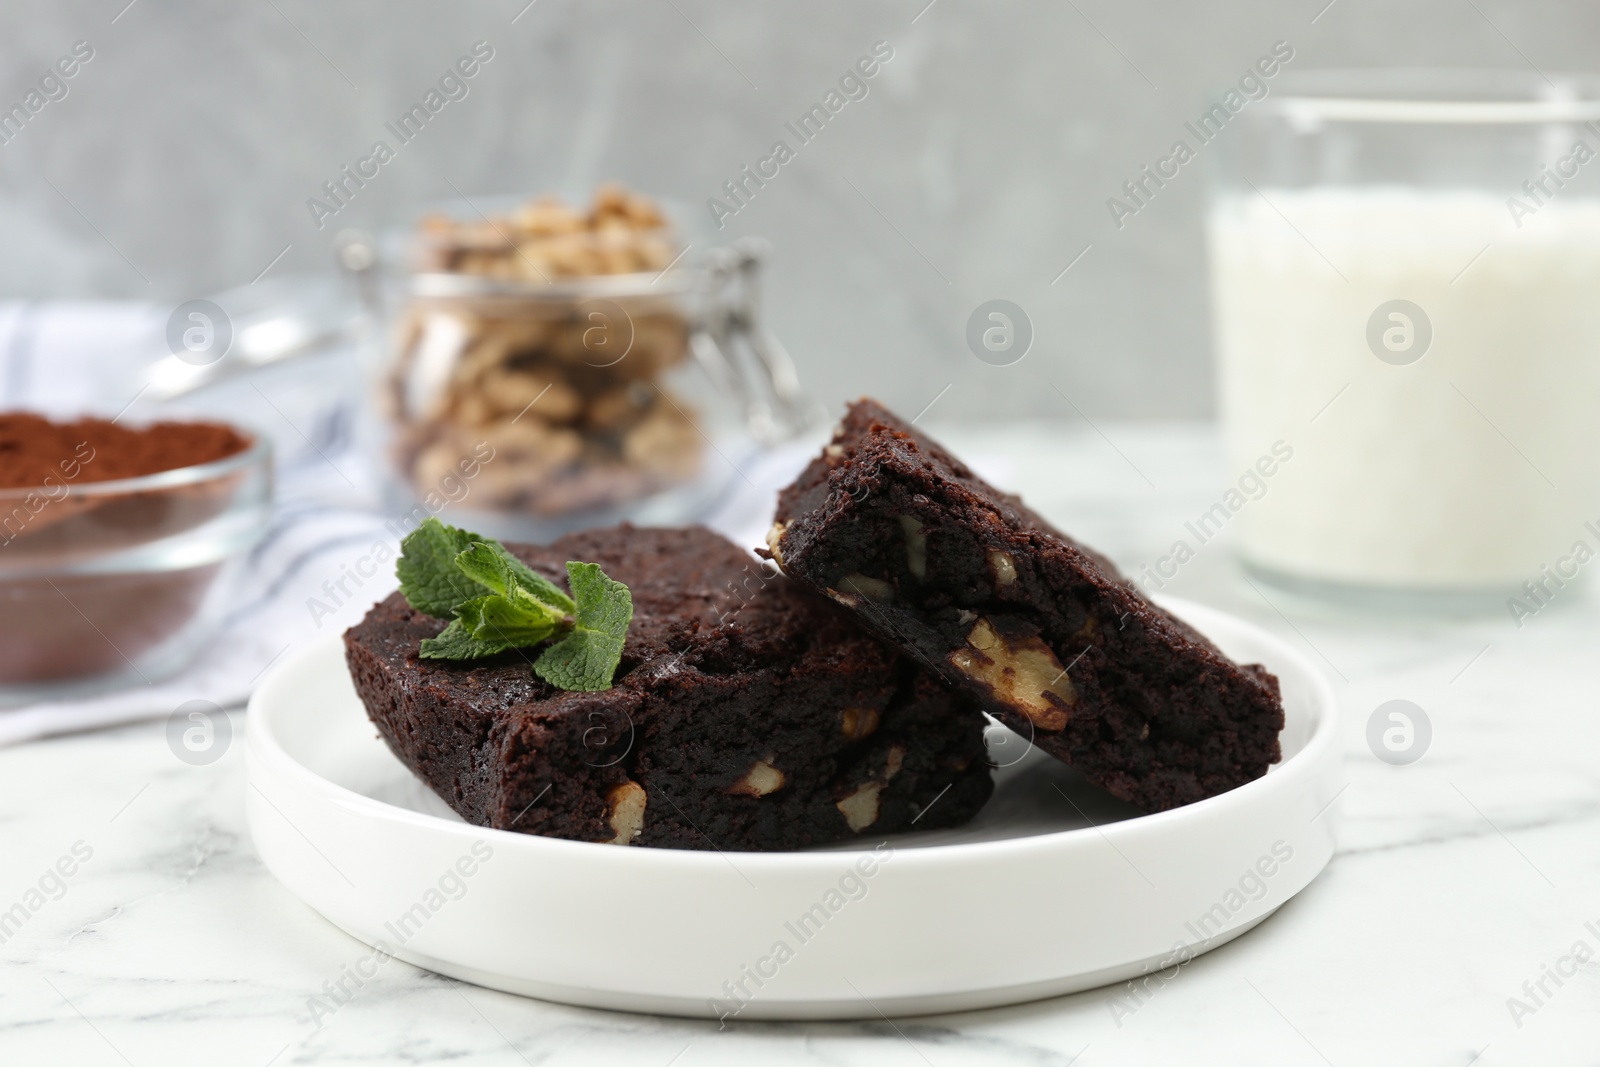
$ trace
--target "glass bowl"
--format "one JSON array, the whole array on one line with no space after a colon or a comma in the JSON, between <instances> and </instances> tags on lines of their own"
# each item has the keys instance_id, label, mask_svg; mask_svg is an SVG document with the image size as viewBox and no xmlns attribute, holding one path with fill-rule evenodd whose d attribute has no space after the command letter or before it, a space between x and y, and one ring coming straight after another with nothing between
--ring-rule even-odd
<instances>
[{"instance_id":1,"label":"glass bowl","mask_svg":"<svg viewBox=\"0 0 1600 1067\"><path fill-rule=\"evenodd\" d=\"M0 490L0 707L82 696L122 686L149 683L186 665L214 629L233 562L260 540L270 522L272 490L271 448L265 435L245 433L253 442L244 450L220 460L134 478L78 483L70 464L63 464L63 480L48 487Z\"/></svg>"}]
</instances>

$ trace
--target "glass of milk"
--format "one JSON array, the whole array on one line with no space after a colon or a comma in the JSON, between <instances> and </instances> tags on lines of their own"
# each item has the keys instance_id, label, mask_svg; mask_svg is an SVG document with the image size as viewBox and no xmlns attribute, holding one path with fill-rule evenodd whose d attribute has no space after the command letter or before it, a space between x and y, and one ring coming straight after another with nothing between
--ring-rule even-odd
<instances>
[{"instance_id":1,"label":"glass of milk","mask_svg":"<svg viewBox=\"0 0 1600 1067\"><path fill-rule=\"evenodd\" d=\"M1288 72L1237 116L1218 145L1220 177L1208 221L1220 407L1231 468L1252 491L1223 506L1248 570L1284 588L1371 601L1494 604L1523 620L1555 601L1600 553L1600 99L1593 84L1506 72Z\"/></svg>"}]
</instances>

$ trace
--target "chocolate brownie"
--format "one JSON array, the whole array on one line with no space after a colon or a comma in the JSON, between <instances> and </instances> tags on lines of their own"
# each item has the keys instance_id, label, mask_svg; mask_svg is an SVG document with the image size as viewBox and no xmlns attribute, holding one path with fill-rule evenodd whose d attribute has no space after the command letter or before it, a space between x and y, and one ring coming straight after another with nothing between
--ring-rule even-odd
<instances>
[{"instance_id":1,"label":"chocolate brownie","mask_svg":"<svg viewBox=\"0 0 1600 1067\"><path fill-rule=\"evenodd\" d=\"M782 494L767 545L783 572L844 604L881 637L915 657L1042 749L1081 770L1110 793L1151 812L1207 798L1259 777L1281 756L1278 739L1284 720L1277 679L1259 665L1238 666L1187 624L1150 603L1104 558L1063 535L1012 496L994 489L943 448L869 399L852 404L831 443Z\"/></svg>"},{"instance_id":2,"label":"chocolate brownie","mask_svg":"<svg viewBox=\"0 0 1600 1067\"><path fill-rule=\"evenodd\" d=\"M793 849L865 835L957 825L974 815L992 791L977 708L861 629L847 612L797 586L731 543L704 529L651 529L623 526L567 536L548 547L506 545L529 566L560 583L567 559L592 562L630 587L635 611L614 685L600 692L559 691L536 676L522 650L470 662L419 658L419 642L440 633L446 622L418 613L396 592L345 634L348 664L359 696L392 751L465 819L480 825L584 841L732 851Z\"/></svg>"}]
</instances>

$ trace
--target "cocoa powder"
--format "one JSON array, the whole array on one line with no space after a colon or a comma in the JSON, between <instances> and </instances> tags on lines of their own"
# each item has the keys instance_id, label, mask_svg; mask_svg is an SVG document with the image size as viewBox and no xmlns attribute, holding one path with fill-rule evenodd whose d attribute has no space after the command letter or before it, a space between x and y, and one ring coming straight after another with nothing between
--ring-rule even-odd
<instances>
[{"instance_id":1,"label":"cocoa powder","mask_svg":"<svg viewBox=\"0 0 1600 1067\"><path fill-rule=\"evenodd\" d=\"M95 458L70 478L79 482L127 479L219 460L244 450L251 442L230 426L212 423L159 422L142 428L126 428L106 419L86 418L60 423L31 412L0 413L0 489L48 486L47 478L61 479L72 459L82 459L85 444Z\"/></svg>"},{"instance_id":2,"label":"cocoa powder","mask_svg":"<svg viewBox=\"0 0 1600 1067\"><path fill-rule=\"evenodd\" d=\"M34 413L0 412L0 686L61 682L127 669L171 640L193 620L221 566L215 562L168 569L131 568L83 572L80 564L199 528L228 507L241 473L227 473L193 484L79 492L79 486L134 478L225 459L252 446L251 438L223 424L165 422L129 429L98 417L56 422Z\"/></svg>"}]
</instances>

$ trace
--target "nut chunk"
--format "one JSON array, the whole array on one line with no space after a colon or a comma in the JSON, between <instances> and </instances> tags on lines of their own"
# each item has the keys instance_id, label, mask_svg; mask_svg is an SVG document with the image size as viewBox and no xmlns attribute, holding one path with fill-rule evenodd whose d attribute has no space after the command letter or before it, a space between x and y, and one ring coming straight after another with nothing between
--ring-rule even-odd
<instances>
[{"instance_id":1,"label":"nut chunk","mask_svg":"<svg viewBox=\"0 0 1600 1067\"><path fill-rule=\"evenodd\" d=\"M346 634L347 660L359 695L390 749L464 818L479 825L595 843L734 851L793 849L874 834L960 824L977 812L992 791L979 711L922 668L865 633L846 611L774 574L750 589L759 561L706 529L637 529L624 526L568 536L548 547L506 546L534 570L558 580L568 559L591 561L630 589L635 610L613 686L594 692L556 690L541 679L517 650L470 662L420 658L421 639L438 636L446 621L417 613L397 592Z\"/></svg>"},{"instance_id":2,"label":"nut chunk","mask_svg":"<svg viewBox=\"0 0 1600 1067\"><path fill-rule=\"evenodd\" d=\"M1280 756L1278 737L1284 721L1277 679L1258 665L1236 665L1195 630L1145 599L1106 559L1069 539L1013 497L986 484L950 453L870 400L853 403L830 444L782 494L768 541L769 556L789 575L848 608L870 629L943 677L1041 749L1078 768L1109 792L1149 811L1161 810L1203 799L1260 777ZM851 823L866 823L870 807L865 794L851 794Z\"/></svg>"}]
</instances>

